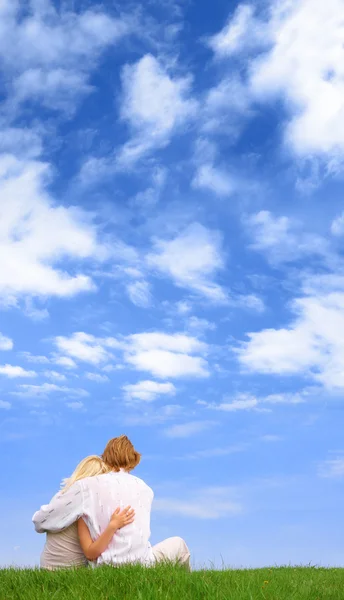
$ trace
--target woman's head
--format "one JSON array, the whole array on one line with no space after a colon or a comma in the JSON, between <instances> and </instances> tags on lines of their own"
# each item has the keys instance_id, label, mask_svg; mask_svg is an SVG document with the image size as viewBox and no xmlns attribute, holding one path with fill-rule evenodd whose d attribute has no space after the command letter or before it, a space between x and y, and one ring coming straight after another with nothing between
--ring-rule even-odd
<instances>
[{"instance_id":1,"label":"woman's head","mask_svg":"<svg viewBox=\"0 0 344 600\"><path fill-rule=\"evenodd\" d=\"M112 439L108 442L102 455L102 459L111 470L118 471L122 468L127 471L134 469L139 463L142 455L136 451L133 445L126 435L122 435Z\"/></svg>"},{"instance_id":2,"label":"woman's head","mask_svg":"<svg viewBox=\"0 0 344 600\"><path fill-rule=\"evenodd\" d=\"M84 478L98 475L109 472L111 470L104 462L101 457L96 455L92 455L85 458L79 463L74 471L70 477L62 482L63 491L65 491L74 483L79 480Z\"/></svg>"}]
</instances>

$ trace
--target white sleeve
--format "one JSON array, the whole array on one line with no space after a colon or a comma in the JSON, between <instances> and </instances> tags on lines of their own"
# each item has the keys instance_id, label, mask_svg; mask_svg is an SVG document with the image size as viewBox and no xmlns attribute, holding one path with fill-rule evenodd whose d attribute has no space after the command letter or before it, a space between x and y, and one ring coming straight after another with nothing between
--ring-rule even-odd
<instances>
[{"instance_id":1,"label":"white sleeve","mask_svg":"<svg viewBox=\"0 0 344 600\"><path fill-rule=\"evenodd\" d=\"M52 532L57 532L64 529L79 519L84 513L84 508L85 492L87 494L80 482L76 482L65 492L56 494L52 499L49 504L43 506L33 515L32 520L34 524L36 532L43 533L47 531Z\"/></svg>"}]
</instances>

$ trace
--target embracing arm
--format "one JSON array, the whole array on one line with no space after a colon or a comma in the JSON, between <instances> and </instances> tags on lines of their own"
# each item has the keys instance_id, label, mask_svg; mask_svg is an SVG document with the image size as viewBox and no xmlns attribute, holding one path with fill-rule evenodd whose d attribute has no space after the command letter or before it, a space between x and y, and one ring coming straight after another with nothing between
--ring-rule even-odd
<instances>
[{"instance_id":1,"label":"embracing arm","mask_svg":"<svg viewBox=\"0 0 344 600\"><path fill-rule=\"evenodd\" d=\"M94 541L92 539L88 528L82 517L78 521L78 532L80 544L86 558L90 561L95 560L105 551L117 530L133 522L135 513L129 506L120 512L119 508L114 512L108 525L101 535Z\"/></svg>"},{"instance_id":2,"label":"embracing arm","mask_svg":"<svg viewBox=\"0 0 344 600\"><path fill-rule=\"evenodd\" d=\"M48 505L43 505L33 516L32 520L34 524L36 532L43 533L47 531L52 532L57 532L64 529L79 519L84 513L84 496L85 492L79 482L75 482L66 492L59 492L51 501Z\"/></svg>"}]
</instances>

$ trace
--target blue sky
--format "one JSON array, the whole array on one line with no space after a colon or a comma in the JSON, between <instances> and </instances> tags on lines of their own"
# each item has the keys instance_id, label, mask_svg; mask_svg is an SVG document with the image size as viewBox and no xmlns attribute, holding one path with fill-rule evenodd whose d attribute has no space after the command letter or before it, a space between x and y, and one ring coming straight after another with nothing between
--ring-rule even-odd
<instances>
[{"instance_id":1,"label":"blue sky","mask_svg":"<svg viewBox=\"0 0 344 600\"><path fill-rule=\"evenodd\" d=\"M248 566L289 563L342 564L342 499L344 468L342 421L344 377L344 271L342 263L344 228L343 196L344 134L343 0L282 0L251 3L159 0L142 3L33 0L4 0L0 8L1 107L0 112L0 248L0 340L1 564L37 564L44 539L33 532L31 514L55 493L61 481L86 454L101 453L108 439L126 432L144 456L137 472L155 490L152 542L177 534L187 539L196 564Z\"/></svg>"}]
</instances>

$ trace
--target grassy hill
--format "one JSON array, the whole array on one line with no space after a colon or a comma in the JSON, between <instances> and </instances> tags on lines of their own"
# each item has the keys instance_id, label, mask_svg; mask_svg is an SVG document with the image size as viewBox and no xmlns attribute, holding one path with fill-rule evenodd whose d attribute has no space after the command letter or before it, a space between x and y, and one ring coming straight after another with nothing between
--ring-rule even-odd
<instances>
[{"instance_id":1,"label":"grassy hill","mask_svg":"<svg viewBox=\"0 0 344 600\"><path fill-rule=\"evenodd\" d=\"M0 600L6 600L140 600L207 600L344 600L344 569L302 568L279 568L235 571L230 570L216 571L207 570L188 573L176 567L165 565L160 565L154 568L146 569L135 566L128 566L121 568L104 567L96 569L67 570L56 572L47 572L38 570L0 569Z\"/></svg>"}]
</instances>

